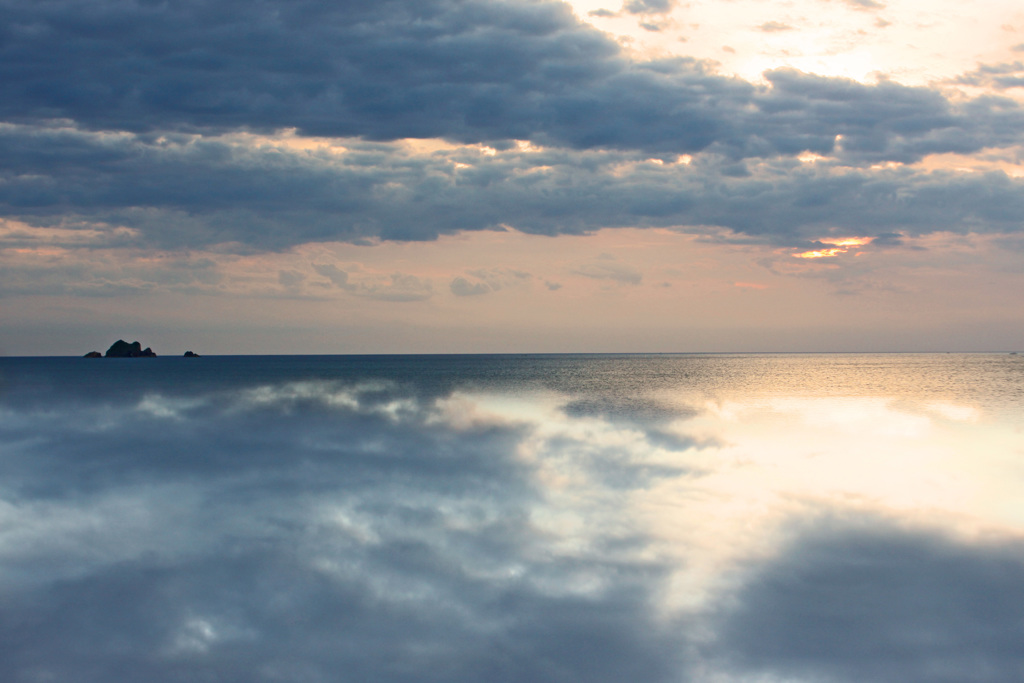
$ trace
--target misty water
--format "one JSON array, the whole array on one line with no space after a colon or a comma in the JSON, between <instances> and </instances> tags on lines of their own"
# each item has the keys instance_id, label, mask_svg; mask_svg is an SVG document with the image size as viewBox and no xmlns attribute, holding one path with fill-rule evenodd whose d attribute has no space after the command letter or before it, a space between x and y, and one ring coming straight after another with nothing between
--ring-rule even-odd
<instances>
[{"instance_id":1,"label":"misty water","mask_svg":"<svg viewBox=\"0 0 1024 683\"><path fill-rule=\"evenodd\" d=\"M987 354L857 355L295 356L128 359L0 358L0 680L16 682L626 681L803 682L1024 681L1024 356Z\"/></svg>"}]
</instances>

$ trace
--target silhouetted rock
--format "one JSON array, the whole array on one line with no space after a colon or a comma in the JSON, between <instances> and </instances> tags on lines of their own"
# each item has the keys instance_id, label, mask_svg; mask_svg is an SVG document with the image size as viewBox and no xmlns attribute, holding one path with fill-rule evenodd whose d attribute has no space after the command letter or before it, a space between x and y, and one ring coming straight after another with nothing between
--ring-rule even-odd
<instances>
[{"instance_id":1,"label":"silhouetted rock","mask_svg":"<svg viewBox=\"0 0 1024 683\"><path fill-rule=\"evenodd\" d=\"M103 356L100 352L96 351L92 351L84 355L85 358L102 358Z\"/></svg>"},{"instance_id":2,"label":"silhouetted rock","mask_svg":"<svg viewBox=\"0 0 1024 683\"><path fill-rule=\"evenodd\" d=\"M140 342L135 341L130 344L122 340L118 340L106 352L105 357L117 357L121 358L130 357L157 357L151 348L142 349Z\"/></svg>"},{"instance_id":3,"label":"silhouetted rock","mask_svg":"<svg viewBox=\"0 0 1024 683\"><path fill-rule=\"evenodd\" d=\"M199 355L189 350L184 353L184 357L189 358L197 358L202 357Z\"/></svg>"}]
</instances>

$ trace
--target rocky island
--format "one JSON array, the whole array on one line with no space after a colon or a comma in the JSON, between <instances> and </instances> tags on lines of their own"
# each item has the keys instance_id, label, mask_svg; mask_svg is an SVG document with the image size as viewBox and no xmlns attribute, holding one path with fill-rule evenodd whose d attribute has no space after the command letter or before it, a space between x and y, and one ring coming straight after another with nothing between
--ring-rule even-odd
<instances>
[{"instance_id":1,"label":"rocky island","mask_svg":"<svg viewBox=\"0 0 1024 683\"><path fill-rule=\"evenodd\" d=\"M135 341L130 344L123 340L118 340L109 348L105 354L101 354L97 351L88 352L85 356L87 358L98 358L102 357L113 358L129 358L144 357L149 358L156 357L157 354L148 347L143 349L139 341Z\"/></svg>"},{"instance_id":2,"label":"rocky island","mask_svg":"<svg viewBox=\"0 0 1024 683\"><path fill-rule=\"evenodd\" d=\"M140 342L136 341L129 343L123 340L118 340L103 354L98 351L92 351L84 355L84 358L153 358L158 355L149 347L143 349ZM194 352L190 350L184 353L183 357L188 358L201 358L200 354Z\"/></svg>"}]
</instances>

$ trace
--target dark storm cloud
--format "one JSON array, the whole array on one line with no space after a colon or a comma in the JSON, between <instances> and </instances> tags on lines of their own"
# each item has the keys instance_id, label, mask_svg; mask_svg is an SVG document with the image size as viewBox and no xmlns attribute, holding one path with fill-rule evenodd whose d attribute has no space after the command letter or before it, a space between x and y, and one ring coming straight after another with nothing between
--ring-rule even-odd
<instances>
[{"instance_id":1,"label":"dark storm cloud","mask_svg":"<svg viewBox=\"0 0 1024 683\"><path fill-rule=\"evenodd\" d=\"M0 119L25 122L47 118L67 118L93 128L141 131L201 128L219 130L295 127L307 134L391 139L403 137L443 137L465 141L544 137L574 146L646 144L652 133L625 124L646 119L655 125L654 137L672 136L673 145L695 150L709 144L715 121L700 92L671 94L677 85L750 90L721 78L709 80L693 63L681 63L667 79L656 69L634 69L609 38L576 22L566 4L546 2L455 2L451 1L358 3L291 2L97 3L62 0L33 5L5 1L0 7L5 32L0 87ZM667 115L652 109L653 99L672 108ZM637 100L617 94L636 90Z\"/></svg>"},{"instance_id":2,"label":"dark storm cloud","mask_svg":"<svg viewBox=\"0 0 1024 683\"><path fill-rule=\"evenodd\" d=\"M1018 144L1023 111L1012 101L995 98L983 98L955 107L939 93L925 88L910 88L887 80L871 86L848 80L805 74L789 68L764 73L773 87L758 103L763 117L750 122L758 134L774 140L777 151L796 154L803 150L827 154L838 149L839 157L849 163L867 163L884 159L906 163L916 161L929 154L948 152L970 153L984 148Z\"/></svg>"},{"instance_id":3,"label":"dark storm cloud","mask_svg":"<svg viewBox=\"0 0 1024 683\"><path fill-rule=\"evenodd\" d=\"M97 225L95 247L111 246L110 226L125 225L138 232L135 237L117 231L115 244L180 248L226 244L239 251L281 249L310 241L428 240L457 231L512 228L538 234L578 234L604 227L633 226L719 226L758 240L796 247L836 229L863 235L932 232L1016 232L1024 205L1024 183L1001 173L975 174L841 168L832 163L804 164L794 160L750 161L740 164L727 157L704 154L688 163L663 163L625 152L552 149L534 152L511 149L492 155L473 148L414 154L400 145L346 141L346 153L292 150L276 144L255 144L193 136L159 140L127 134L111 136L70 129L9 126L0 129L0 213L39 226L66 226L65 236L76 228ZM318 273L335 286L370 297L429 297L429 284L398 273L387 287L369 290L353 282L346 272L315 264ZM637 282L641 274L598 264L580 270L590 276ZM492 288L515 282L516 275L475 276ZM18 244L32 243L23 228L15 237Z\"/></svg>"},{"instance_id":4,"label":"dark storm cloud","mask_svg":"<svg viewBox=\"0 0 1024 683\"><path fill-rule=\"evenodd\" d=\"M806 532L767 566L755 568L720 627L717 645L724 660L738 672L799 680L847 682L876 681L880 683L999 682L1018 679L1024 672L1024 655L1019 647L1024 638L1020 607L1024 600L1024 550L1019 544L965 545L936 534L896 529L880 520L855 523L828 522Z\"/></svg>"},{"instance_id":5,"label":"dark storm cloud","mask_svg":"<svg viewBox=\"0 0 1024 683\"><path fill-rule=\"evenodd\" d=\"M304 134L386 140L409 137L440 137L463 142L522 139L571 148L640 149L657 153L690 153L713 148L736 157L834 151L836 135L844 135L843 154L866 160L906 160L934 151L968 151L1015 141L1024 118L1014 105L984 101L955 105L932 91L887 83L871 86L775 71L768 90L711 73L703 63L686 59L633 62L609 37L576 21L567 5L551 2L460 2L441 0L366 3L197 1L184 3L54 1L34 4L6 0L0 4L0 25L4 26L0 70L0 120L26 123L65 118L87 128L157 133L175 130L271 130L294 127ZM629 4L637 11L661 12L671 4L662 0Z\"/></svg>"},{"instance_id":6,"label":"dark storm cloud","mask_svg":"<svg viewBox=\"0 0 1024 683\"><path fill-rule=\"evenodd\" d=\"M511 228L538 234L580 234L607 227L712 226L773 243L795 246L832 229L871 235L936 231L1018 231L1022 182L1002 176L959 176L869 169L880 162L912 163L932 153L969 153L1020 144L1024 110L1009 100L989 97L955 103L932 90L883 81L873 86L784 69L766 73L766 88L715 74L707 64L685 58L635 62L609 37L578 22L566 5L550 2L399 0L378 3L205 0L177 3L65 0L34 3L0 0L0 121L0 215L38 227L85 228L99 236L90 245L220 249L242 252L283 249L316 241L428 240L458 231ZM334 272L323 282L372 298L402 301L430 298L430 284L396 272L392 282L365 290ZM345 155L322 149L298 151L249 135L284 129L303 135L334 136L349 148ZM489 144L500 152L492 158L470 148L416 154L390 141L411 137ZM1012 87L1016 74L1003 66L963 77ZM830 164L808 169L792 159L806 150L831 158ZM630 3L626 9L656 15L671 2ZM671 162L683 153L694 156L690 166L643 164L647 158ZM89 291L114 293L113 281L135 286L124 277L88 286ZM512 140L530 140L546 151L518 154ZM284 274L282 285L296 287L293 274Z\"/></svg>"}]
</instances>

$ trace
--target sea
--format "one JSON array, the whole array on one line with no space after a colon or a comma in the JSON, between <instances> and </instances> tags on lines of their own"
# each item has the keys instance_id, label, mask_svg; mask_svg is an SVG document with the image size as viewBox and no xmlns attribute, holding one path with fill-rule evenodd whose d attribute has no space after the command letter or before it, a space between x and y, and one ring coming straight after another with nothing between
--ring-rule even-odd
<instances>
[{"instance_id":1,"label":"sea","mask_svg":"<svg viewBox=\"0 0 1024 683\"><path fill-rule=\"evenodd\" d=\"M0 680L13 683L662 682L740 683L993 682L1024 681L1024 355L952 354L796 354L265 356L158 357L150 359L0 358Z\"/></svg>"}]
</instances>

